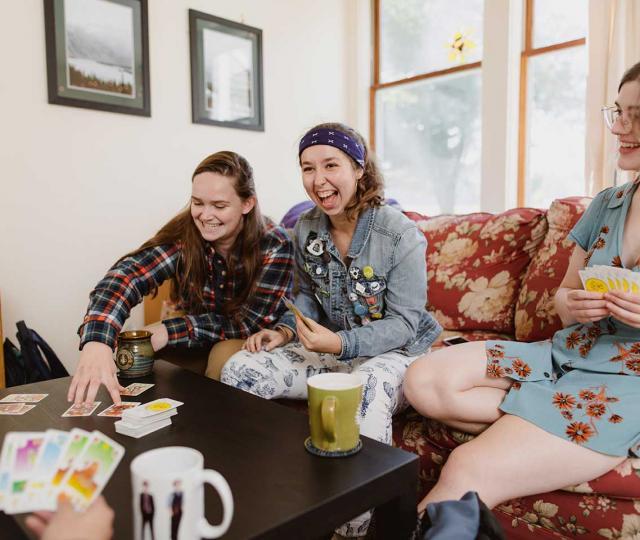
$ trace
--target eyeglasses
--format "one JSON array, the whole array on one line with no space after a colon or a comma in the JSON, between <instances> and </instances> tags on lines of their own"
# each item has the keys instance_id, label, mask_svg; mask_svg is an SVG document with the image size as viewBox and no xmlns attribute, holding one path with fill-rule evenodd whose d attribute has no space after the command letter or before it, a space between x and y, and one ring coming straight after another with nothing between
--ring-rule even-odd
<instances>
[{"instance_id":1,"label":"eyeglasses","mask_svg":"<svg viewBox=\"0 0 640 540\"><path fill-rule=\"evenodd\" d=\"M614 125L620 118L622 127L626 132L630 131L634 121L640 119L640 106L634 106L628 107L625 111L621 110L619 106L615 105L603 107L601 110L603 114L606 125L611 130L613 130Z\"/></svg>"}]
</instances>

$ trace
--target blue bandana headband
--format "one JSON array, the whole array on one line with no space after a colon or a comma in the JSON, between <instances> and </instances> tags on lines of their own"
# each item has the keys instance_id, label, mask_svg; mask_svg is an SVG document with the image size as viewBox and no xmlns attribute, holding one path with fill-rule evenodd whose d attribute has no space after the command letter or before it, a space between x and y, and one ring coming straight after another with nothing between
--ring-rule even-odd
<instances>
[{"instance_id":1,"label":"blue bandana headband","mask_svg":"<svg viewBox=\"0 0 640 540\"><path fill-rule=\"evenodd\" d=\"M299 146L299 157L306 148L315 145L327 145L332 146L346 153L357 162L363 169L365 165L364 153L364 149L362 145L348 135L338 130L322 128L308 131L301 140Z\"/></svg>"}]
</instances>

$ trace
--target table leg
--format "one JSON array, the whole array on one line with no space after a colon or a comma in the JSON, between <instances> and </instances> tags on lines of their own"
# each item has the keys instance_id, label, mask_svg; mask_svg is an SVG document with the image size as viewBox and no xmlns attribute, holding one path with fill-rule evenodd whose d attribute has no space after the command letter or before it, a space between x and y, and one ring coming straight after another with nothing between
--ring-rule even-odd
<instances>
[{"instance_id":1,"label":"table leg","mask_svg":"<svg viewBox=\"0 0 640 540\"><path fill-rule=\"evenodd\" d=\"M415 487L413 481L404 494L389 501L376 509L375 513L376 529L376 539L404 540L409 538L415 527L417 518Z\"/></svg>"}]
</instances>

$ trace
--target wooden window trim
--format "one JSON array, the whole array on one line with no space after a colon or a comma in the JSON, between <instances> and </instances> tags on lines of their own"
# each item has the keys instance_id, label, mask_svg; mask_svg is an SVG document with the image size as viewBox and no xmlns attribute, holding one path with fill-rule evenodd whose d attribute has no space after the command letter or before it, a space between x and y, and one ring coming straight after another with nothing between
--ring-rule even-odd
<instances>
[{"instance_id":1,"label":"wooden window trim","mask_svg":"<svg viewBox=\"0 0 640 540\"><path fill-rule=\"evenodd\" d=\"M519 109L518 150L517 206L521 207L525 205L526 188L527 128L528 119L527 110L527 89L529 60L533 57L574 47L585 45L587 39L581 38L537 48L533 47L534 4L535 0L526 0L525 11L525 34L524 46L521 56L520 66Z\"/></svg>"},{"instance_id":2,"label":"wooden window trim","mask_svg":"<svg viewBox=\"0 0 640 540\"><path fill-rule=\"evenodd\" d=\"M376 94L378 90L409 84L419 81L451 74L481 68L481 62L477 62L429 72L422 73L409 77L394 80L383 83L380 82L380 46L381 42L380 35L380 0L373 0L373 82L370 87L369 98L369 145L372 151L375 151L376 145L376 140L375 136L376 128Z\"/></svg>"}]
</instances>

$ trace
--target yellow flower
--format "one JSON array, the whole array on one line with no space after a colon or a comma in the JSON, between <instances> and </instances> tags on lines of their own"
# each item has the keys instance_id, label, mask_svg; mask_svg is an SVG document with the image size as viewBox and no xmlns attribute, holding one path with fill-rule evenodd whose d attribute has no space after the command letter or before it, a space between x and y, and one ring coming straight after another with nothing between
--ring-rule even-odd
<instances>
[{"instance_id":1,"label":"yellow flower","mask_svg":"<svg viewBox=\"0 0 640 540\"><path fill-rule=\"evenodd\" d=\"M449 51L448 58L449 62L453 62L464 63L466 60L465 54L476 47L476 43L469 39L468 35L470 32L466 35L462 32L456 32L453 37L453 41L447 44Z\"/></svg>"}]
</instances>

